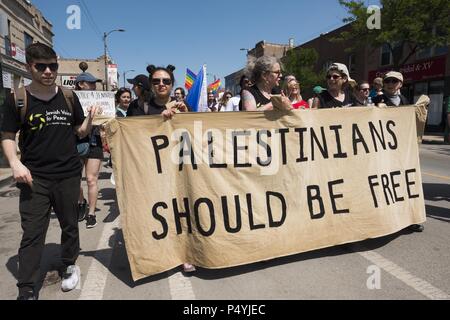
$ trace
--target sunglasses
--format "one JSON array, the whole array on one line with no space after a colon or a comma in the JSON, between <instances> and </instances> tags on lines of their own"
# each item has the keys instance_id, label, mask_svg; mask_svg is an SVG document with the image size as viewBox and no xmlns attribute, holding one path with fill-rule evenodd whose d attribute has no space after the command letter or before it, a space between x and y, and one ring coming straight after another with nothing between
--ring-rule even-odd
<instances>
[{"instance_id":1,"label":"sunglasses","mask_svg":"<svg viewBox=\"0 0 450 320\"><path fill-rule=\"evenodd\" d=\"M326 78L327 79L329 80L330 79L336 80L342 77L338 75L327 75Z\"/></svg>"},{"instance_id":2,"label":"sunglasses","mask_svg":"<svg viewBox=\"0 0 450 320\"><path fill-rule=\"evenodd\" d=\"M153 78L151 81L152 85L160 85L161 83L161 82L165 85L170 85L172 84L172 80L168 78Z\"/></svg>"},{"instance_id":3,"label":"sunglasses","mask_svg":"<svg viewBox=\"0 0 450 320\"><path fill-rule=\"evenodd\" d=\"M386 84L390 84L391 83L395 84L401 81L397 80L399 79L391 78L387 78L389 79L385 79L383 82Z\"/></svg>"},{"instance_id":4,"label":"sunglasses","mask_svg":"<svg viewBox=\"0 0 450 320\"><path fill-rule=\"evenodd\" d=\"M367 88L360 88L360 91L368 91L371 89Z\"/></svg>"},{"instance_id":5,"label":"sunglasses","mask_svg":"<svg viewBox=\"0 0 450 320\"><path fill-rule=\"evenodd\" d=\"M32 65L36 68L34 69L38 70L40 72L46 72L44 71L48 68L53 72L57 71L59 67L59 64L57 63L52 63L48 64L42 63L36 63Z\"/></svg>"}]
</instances>

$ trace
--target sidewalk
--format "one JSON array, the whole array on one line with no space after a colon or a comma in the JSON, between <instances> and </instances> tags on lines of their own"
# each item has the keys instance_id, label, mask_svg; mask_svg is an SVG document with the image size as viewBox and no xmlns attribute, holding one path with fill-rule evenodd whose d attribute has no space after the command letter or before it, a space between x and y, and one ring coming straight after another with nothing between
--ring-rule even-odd
<instances>
[{"instance_id":1,"label":"sidewalk","mask_svg":"<svg viewBox=\"0 0 450 320\"><path fill-rule=\"evenodd\" d=\"M0 188L9 184L13 182L12 172L10 168L9 167L7 168L0 168Z\"/></svg>"}]
</instances>

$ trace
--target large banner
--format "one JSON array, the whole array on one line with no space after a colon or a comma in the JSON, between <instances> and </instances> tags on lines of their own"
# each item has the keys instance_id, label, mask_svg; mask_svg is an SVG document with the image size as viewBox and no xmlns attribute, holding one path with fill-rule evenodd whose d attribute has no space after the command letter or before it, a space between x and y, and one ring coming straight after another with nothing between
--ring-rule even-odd
<instances>
[{"instance_id":1,"label":"large banner","mask_svg":"<svg viewBox=\"0 0 450 320\"><path fill-rule=\"evenodd\" d=\"M134 280L169 270L185 262L207 268L221 268L245 264L390 234L398 231L412 224L425 222L425 210L418 154L415 107L389 108L382 109L366 107L322 110L216 113L196 113L176 114L172 120L164 121L161 116L154 116L114 119L107 124L108 143L111 149L119 208L127 252Z\"/></svg>"}]
</instances>

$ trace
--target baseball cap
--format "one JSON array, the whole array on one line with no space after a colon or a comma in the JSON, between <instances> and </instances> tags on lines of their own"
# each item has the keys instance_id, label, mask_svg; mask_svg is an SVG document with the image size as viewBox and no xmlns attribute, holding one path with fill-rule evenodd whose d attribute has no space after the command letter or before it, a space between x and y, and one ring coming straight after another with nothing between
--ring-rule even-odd
<instances>
[{"instance_id":1,"label":"baseball cap","mask_svg":"<svg viewBox=\"0 0 450 320\"><path fill-rule=\"evenodd\" d=\"M75 81L75 85L76 84L80 82L88 82L93 83L98 82L102 82L102 80L95 77L91 74L87 72L82 72L84 73L79 74L76 79Z\"/></svg>"},{"instance_id":2,"label":"baseball cap","mask_svg":"<svg viewBox=\"0 0 450 320\"><path fill-rule=\"evenodd\" d=\"M325 90L324 88L320 86L317 86L313 88L313 92L317 94L321 94L320 93Z\"/></svg>"},{"instance_id":3,"label":"baseball cap","mask_svg":"<svg viewBox=\"0 0 450 320\"><path fill-rule=\"evenodd\" d=\"M403 83L403 75L399 72L393 71L389 71L391 72L386 73L383 79L392 78L393 78L397 79Z\"/></svg>"},{"instance_id":4,"label":"baseball cap","mask_svg":"<svg viewBox=\"0 0 450 320\"><path fill-rule=\"evenodd\" d=\"M127 79L128 83L139 86L144 88L145 90L150 91L149 80L149 79L146 75L140 74L141 75L137 75L135 78L131 79Z\"/></svg>"}]
</instances>

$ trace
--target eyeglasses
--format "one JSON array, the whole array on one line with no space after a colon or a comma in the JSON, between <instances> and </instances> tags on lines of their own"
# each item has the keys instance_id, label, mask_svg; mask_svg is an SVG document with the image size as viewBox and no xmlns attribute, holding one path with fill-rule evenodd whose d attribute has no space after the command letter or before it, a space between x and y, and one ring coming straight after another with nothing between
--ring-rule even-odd
<instances>
[{"instance_id":1,"label":"eyeglasses","mask_svg":"<svg viewBox=\"0 0 450 320\"><path fill-rule=\"evenodd\" d=\"M269 72L279 75L283 72L280 70L276 71L271 71Z\"/></svg>"},{"instance_id":2,"label":"eyeglasses","mask_svg":"<svg viewBox=\"0 0 450 320\"><path fill-rule=\"evenodd\" d=\"M388 84L392 83L395 84L401 81L397 80L399 79L393 78L387 78L389 79L385 79L383 82L383 83Z\"/></svg>"},{"instance_id":3,"label":"eyeglasses","mask_svg":"<svg viewBox=\"0 0 450 320\"><path fill-rule=\"evenodd\" d=\"M151 81L152 85L160 85L161 83L161 82L165 85L170 85L172 84L172 80L168 78L153 78Z\"/></svg>"},{"instance_id":4,"label":"eyeglasses","mask_svg":"<svg viewBox=\"0 0 450 320\"><path fill-rule=\"evenodd\" d=\"M330 80L331 79L336 80L342 77L338 75L328 75L327 74L326 79Z\"/></svg>"},{"instance_id":5,"label":"eyeglasses","mask_svg":"<svg viewBox=\"0 0 450 320\"><path fill-rule=\"evenodd\" d=\"M48 67L52 72L58 71L59 65L58 63L52 63L48 64L42 63L36 63L32 65L40 72L45 72Z\"/></svg>"}]
</instances>

